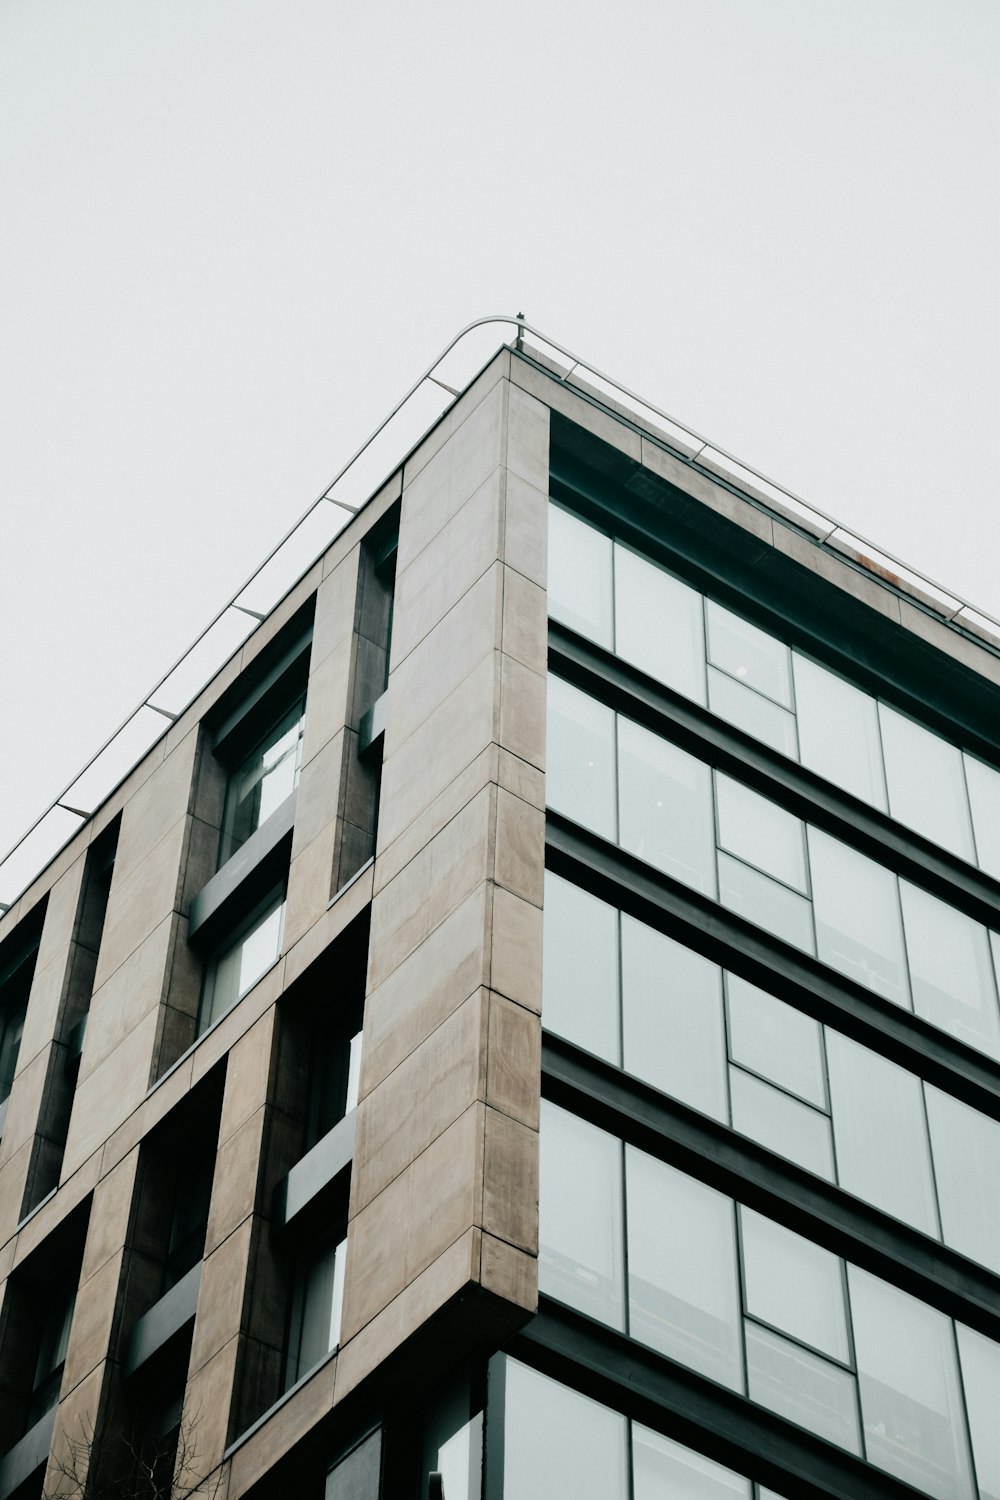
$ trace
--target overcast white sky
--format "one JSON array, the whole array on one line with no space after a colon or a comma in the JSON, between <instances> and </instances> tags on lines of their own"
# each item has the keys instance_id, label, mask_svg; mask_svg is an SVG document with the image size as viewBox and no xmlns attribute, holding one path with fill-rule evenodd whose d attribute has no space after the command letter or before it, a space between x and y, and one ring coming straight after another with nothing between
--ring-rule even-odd
<instances>
[{"instance_id":1,"label":"overcast white sky","mask_svg":"<svg viewBox=\"0 0 1000 1500\"><path fill-rule=\"evenodd\" d=\"M0 37L0 854L152 685L462 323L489 311L516 311L685 422L991 612L999 613L997 431L1000 408L1000 149L997 100L1000 8L989 0L605 0L338 4L316 0L2 0Z\"/></svg>"}]
</instances>

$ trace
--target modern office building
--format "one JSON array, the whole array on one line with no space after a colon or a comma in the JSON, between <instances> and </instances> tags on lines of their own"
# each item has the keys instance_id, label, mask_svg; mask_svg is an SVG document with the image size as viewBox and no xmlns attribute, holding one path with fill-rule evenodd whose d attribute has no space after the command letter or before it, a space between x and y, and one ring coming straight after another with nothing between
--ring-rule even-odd
<instances>
[{"instance_id":1,"label":"modern office building","mask_svg":"<svg viewBox=\"0 0 1000 1500\"><path fill-rule=\"evenodd\" d=\"M311 1500L765 1500L807 1497L1000 1500L1000 639L988 620L899 568L629 395L522 338L496 352L274 606L188 706L163 718L161 736L0 918L0 1497L169 1495Z\"/></svg>"}]
</instances>

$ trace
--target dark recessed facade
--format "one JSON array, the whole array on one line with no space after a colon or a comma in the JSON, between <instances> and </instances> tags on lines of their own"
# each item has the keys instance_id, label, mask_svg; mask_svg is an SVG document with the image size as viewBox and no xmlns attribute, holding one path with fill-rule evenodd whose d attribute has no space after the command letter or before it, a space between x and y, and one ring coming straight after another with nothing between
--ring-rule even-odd
<instances>
[{"instance_id":1,"label":"dark recessed facade","mask_svg":"<svg viewBox=\"0 0 1000 1500\"><path fill-rule=\"evenodd\" d=\"M0 1500L62 1495L337 1500L770 1500L820 1496L1000 1500L1000 642L968 611L955 612L699 442L520 344L499 352L0 921Z\"/></svg>"}]
</instances>

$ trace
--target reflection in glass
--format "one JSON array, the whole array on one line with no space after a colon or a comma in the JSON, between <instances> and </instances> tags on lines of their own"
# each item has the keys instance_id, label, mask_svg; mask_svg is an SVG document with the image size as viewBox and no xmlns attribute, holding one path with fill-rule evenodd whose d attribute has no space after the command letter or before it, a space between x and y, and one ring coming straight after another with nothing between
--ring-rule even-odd
<instances>
[{"instance_id":1,"label":"reflection in glass","mask_svg":"<svg viewBox=\"0 0 1000 1500\"><path fill-rule=\"evenodd\" d=\"M1000 1350L996 1344L964 1325L956 1324L959 1352L980 1500L1000 1500Z\"/></svg>"},{"instance_id":2,"label":"reflection in glass","mask_svg":"<svg viewBox=\"0 0 1000 1500\"><path fill-rule=\"evenodd\" d=\"M711 793L711 771L697 759L630 720L619 717L619 760L620 846L677 879L709 895L715 896L715 856Z\"/></svg>"},{"instance_id":3,"label":"reflection in glass","mask_svg":"<svg viewBox=\"0 0 1000 1500\"><path fill-rule=\"evenodd\" d=\"M808 834L818 957L845 975L897 1004L908 1007L906 965L896 877L891 872L811 825Z\"/></svg>"},{"instance_id":4,"label":"reflection in glass","mask_svg":"<svg viewBox=\"0 0 1000 1500\"><path fill-rule=\"evenodd\" d=\"M707 600L706 607L709 661L730 675L786 707L791 707L792 701L788 646L713 601Z\"/></svg>"},{"instance_id":5,"label":"reflection in glass","mask_svg":"<svg viewBox=\"0 0 1000 1500\"><path fill-rule=\"evenodd\" d=\"M270 730L228 778L220 853L220 865L226 862L287 798L297 785L301 766L305 700L303 695Z\"/></svg>"},{"instance_id":6,"label":"reflection in glass","mask_svg":"<svg viewBox=\"0 0 1000 1500\"><path fill-rule=\"evenodd\" d=\"M550 616L607 649L613 647L612 598L612 540L559 507L549 504L548 576L548 607Z\"/></svg>"},{"instance_id":7,"label":"reflection in glass","mask_svg":"<svg viewBox=\"0 0 1000 1500\"><path fill-rule=\"evenodd\" d=\"M728 1004L730 1056L738 1063L820 1108L826 1106L822 1035L818 1022L734 974L727 974L726 981Z\"/></svg>"},{"instance_id":8,"label":"reflection in glass","mask_svg":"<svg viewBox=\"0 0 1000 1500\"><path fill-rule=\"evenodd\" d=\"M618 997L618 910L550 872L546 872L544 894L543 1015L545 1028L616 1065L620 1064Z\"/></svg>"},{"instance_id":9,"label":"reflection in glass","mask_svg":"<svg viewBox=\"0 0 1000 1500\"><path fill-rule=\"evenodd\" d=\"M935 1173L945 1242L1000 1274L1000 1124L932 1086L924 1084Z\"/></svg>"},{"instance_id":10,"label":"reflection in glass","mask_svg":"<svg viewBox=\"0 0 1000 1500\"><path fill-rule=\"evenodd\" d=\"M502 1476L495 1474L495 1458L487 1443L489 1493L524 1500L552 1500L556 1496L572 1496L576 1500L627 1500L627 1419L594 1401L513 1360L497 1355L490 1363L490 1414L494 1407L494 1382L504 1379Z\"/></svg>"},{"instance_id":11,"label":"reflection in glass","mask_svg":"<svg viewBox=\"0 0 1000 1500\"><path fill-rule=\"evenodd\" d=\"M733 1200L632 1148L626 1146L629 1278L629 1331L633 1337L732 1389L743 1390Z\"/></svg>"},{"instance_id":12,"label":"reflection in glass","mask_svg":"<svg viewBox=\"0 0 1000 1500\"><path fill-rule=\"evenodd\" d=\"M800 1341L844 1363L849 1361L849 1345L843 1295L842 1264L835 1255L753 1210L741 1207L742 1252L746 1293L746 1309L749 1314L780 1329Z\"/></svg>"},{"instance_id":13,"label":"reflection in glass","mask_svg":"<svg viewBox=\"0 0 1000 1500\"><path fill-rule=\"evenodd\" d=\"M243 926L237 936L206 969L199 1021L199 1032L204 1031L230 1009L274 963L280 953L284 911L283 891L279 888L266 897Z\"/></svg>"},{"instance_id":14,"label":"reflection in glass","mask_svg":"<svg viewBox=\"0 0 1000 1500\"><path fill-rule=\"evenodd\" d=\"M614 712L550 673L548 680L548 711L546 795L549 806L607 839L616 837L615 801Z\"/></svg>"},{"instance_id":15,"label":"reflection in glass","mask_svg":"<svg viewBox=\"0 0 1000 1500\"><path fill-rule=\"evenodd\" d=\"M747 1320L746 1335L749 1393L752 1399L827 1440L856 1453L860 1451L854 1379L849 1373L782 1337Z\"/></svg>"},{"instance_id":16,"label":"reflection in glass","mask_svg":"<svg viewBox=\"0 0 1000 1500\"><path fill-rule=\"evenodd\" d=\"M795 715L733 678L711 666L708 669L708 685L709 707L715 714L793 759L798 757Z\"/></svg>"},{"instance_id":17,"label":"reflection in glass","mask_svg":"<svg viewBox=\"0 0 1000 1500\"><path fill-rule=\"evenodd\" d=\"M972 1500L973 1491L951 1321L943 1314L850 1264L848 1274L865 1441L869 1460L918 1488L944 1500Z\"/></svg>"},{"instance_id":18,"label":"reflection in glass","mask_svg":"<svg viewBox=\"0 0 1000 1500\"><path fill-rule=\"evenodd\" d=\"M588 1123L543 1100L540 1135L539 1240L539 1286L542 1291L611 1326L624 1327L622 1238L621 1143Z\"/></svg>"},{"instance_id":19,"label":"reflection in glass","mask_svg":"<svg viewBox=\"0 0 1000 1500\"><path fill-rule=\"evenodd\" d=\"M622 919L622 969L624 1064L627 1071L710 1116L728 1123L725 1070L725 1049L720 972L718 967L680 944L623 914Z\"/></svg>"},{"instance_id":20,"label":"reflection in glass","mask_svg":"<svg viewBox=\"0 0 1000 1500\"><path fill-rule=\"evenodd\" d=\"M901 879L899 881L915 1011L928 1021L994 1057L1000 1057L1000 1023L986 928L923 890Z\"/></svg>"},{"instance_id":21,"label":"reflection in glass","mask_svg":"<svg viewBox=\"0 0 1000 1500\"><path fill-rule=\"evenodd\" d=\"M873 698L812 661L792 652L801 763L868 804L885 811L887 806L876 702Z\"/></svg>"},{"instance_id":22,"label":"reflection in glass","mask_svg":"<svg viewBox=\"0 0 1000 1500\"><path fill-rule=\"evenodd\" d=\"M828 1180L835 1179L829 1117L734 1066L730 1071L731 1102L733 1128L771 1150Z\"/></svg>"},{"instance_id":23,"label":"reflection in glass","mask_svg":"<svg viewBox=\"0 0 1000 1500\"><path fill-rule=\"evenodd\" d=\"M807 892L804 831L802 822L763 796L723 774L716 772L719 845L729 852L803 893Z\"/></svg>"},{"instance_id":24,"label":"reflection in glass","mask_svg":"<svg viewBox=\"0 0 1000 1500\"><path fill-rule=\"evenodd\" d=\"M967 788L970 804L979 867L1000 879L1000 773L970 755L964 755L964 764Z\"/></svg>"},{"instance_id":25,"label":"reflection in glass","mask_svg":"<svg viewBox=\"0 0 1000 1500\"><path fill-rule=\"evenodd\" d=\"M286 1360L285 1387L291 1386L325 1358L339 1343L344 1283L344 1264L346 1253L346 1239L337 1244L331 1244L299 1267L294 1277Z\"/></svg>"},{"instance_id":26,"label":"reflection in glass","mask_svg":"<svg viewBox=\"0 0 1000 1500\"><path fill-rule=\"evenodd\" d=\"M814 945L811 903L790 889L720 851L718 861L721 903L729 909L793 945L811 953Z\"/></svg>"},{"instance_id":27,"label":"reflection in glass","mask_svg":"<svg viewBox=\"0 0 1000 1500\"><path fill-rule=\"evenodd\" d=\"M705 704L705 657L701 596L693 589L616 542L615 565L616 654L635 665L659 681L699 703Z\"/></svg>"},{"instance_id":28,"label":"reflection in glass","mask_svg":"<svg viewBox=\"0 0 1000 1500\"><path fill-rule=\"evenodd\" d=\"M865 1048L837 1032L827 1028L826 1043L838 1170L841 1187L934 1237L939 1236L920 1080L894 1063Z\"/></svg>"},{"instance_id":29,"label":"reflection in glass","mask_svg":"<svg viewBox=\"0 0 1000 1500\"><path fill-rule=\"evenodd\" d=\"M890 810L893 817L945 848L970 861L975 859L961 754L957 748L948 744L931 731L898 713L883 703L878 703Z\"/></svg>"},{"instance_id":30,"label":"reflection in glass","mask_svg":"<svg viewBox=\"0 0 1000 1500\"><path fill-rule=\"evenodd\" d=\"M632 1424L632 1443L634 1500L662 1500L675 1496L682 1500L751 1500L751 1487L747 1479L701 1455L637 1423Z\"/></svg>"}]
</instances>

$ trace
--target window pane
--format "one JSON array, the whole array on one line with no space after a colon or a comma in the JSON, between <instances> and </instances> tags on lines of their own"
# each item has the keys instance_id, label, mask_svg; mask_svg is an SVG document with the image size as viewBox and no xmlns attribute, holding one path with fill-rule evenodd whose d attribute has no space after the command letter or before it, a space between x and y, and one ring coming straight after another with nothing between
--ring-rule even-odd
<instances>
[{"instance_id":1,"label":"window pane","mask_svg":"<svg viewBox=\"0 0 1000 1500\"><path fill-rule=\"evenodd\" d=\"M704 705L705 701L705 657L701 596L696 591L621 545L615 544L615 568L616 651L619 656L680 693Z\"/></svg>"},{"instance_id":2,"label":"window pane","mask_svg":"<svg viewBox=\"0 0 1000 1500\"><path fill-rule=\"evenodd\" d=\"M564 1037L587 1050L618 1065L620 1061L618 998L618 910L550 872L545 873L544 905L543 1021L546 1029Z\"/></svg>"},{"instance_id":3,"label":"window pane","mask_svg":"<svg viewBox=\"0 0 1000 1500\"><path fill-rule=\"evenodd\" d=\"M746 1309L753 1316L771 1324L816 1349L846 1363L850 1359L843 1293L842 1264L835 1255L754 1211L741 1207L742 1250L746 1293Z\"/></svg>"},{"instance_id":4,"label":"window pane","mask_svg":"<svg viewBox=\"0 0 1000 1500\"><path fill-rule=\"evenodd\" d=\"M997 1419L1000 1412L1000 1348L982 1335L958 1323L957 1328L960 1359L977 1479L981 1500L1000 1500L1000 1423Z\"/></svg>"},{"instance_id":5,"label":"window pane","mask_svg":"<svg viewBox=\"0 0 1000 1500\"><path fill-rule=\"evenodd\" d=\"M715 856L711 796L711 771L702 762L626 718L618 719L619 743L620 842L622 847L684 883L715 896Z\"/></svg>"},{"instance_id":6,"label":"window pane","mask_svg":"<svg viewBox=\"0 0 1000 1500\"><path fill-rule=\"evenodd\" d=\"M848 1191L936 1238L939 1233L930 1166L920 1080L900 1067L829 1028L826 1037L832 1112L840 1185Z\"/></svg>"},{"instance_id":7,"label":"window pane","mask_svg":"<svg viewBox=\"0 0 1000 1500\"><path fill-rule=\"evenodd\" d=\"M550 616L608 649L613 648L612 611L612 540L556 505L549 506L548 573L548 610Z\"/></svg>"},{"instance_id":8,"label":"window pane","mask_svg":"<svg viewBox=\"0 0 1000 1500\"><path fill-rule=\"evenodd\" d=\"M781 642L710 599L706 604L709 661L730 675L788 708L792 703L788 647Z\"/></svg>"},{"instance_id":9,"label":"window pane","mask_svg":"<svg viewBox=\"0 0 1000 1500\"><path fill-rule=\"evenodd\" d=\"M751 789L721 773L716 773L716 790L718 810L719 844L724 849L803 893L808 889L806 873L804 829L801 821Z\"/></svg>"},{"instance_id":10,"label":"window pane","mask_svg":"<svg viewBox=\"0 0 1000 1500\"><path fill-rule=\"evenodd\" d=\"M833 1154L829 1120L827 1116L734 1067L730 1071L733 1128L771 1150L830 1181L834 1180Z\"/></svg>"},{"instance_id":11,"label":"window pane","mask_svg":"<svg viewBox=\"0 0 1000 1500\"><path fill-rule=\"evenodd\" d=\"M835 1444L856 1453L860 1451L854 1378L850 1374L774 1333L747 1321L746 1336L749 1390L751 1399Z\"/></svg>"},{"instance_id":12,"label":"window pane","mask_svg":"<svg viewBox=\"0 0 1000 1500\"><path fill-rule=\"evenodd\" d=\"M887 806L876 700L810 660L793 653L793 663L800 756L803 764L863 801L884 811Z\"/></svg>"},{"instance_id":13,"label":"window pane","mask_svg":"<svg viewBox=\"0 0 1000 1500\"><path fill-rule=\"evenodd\" d=\"M922 1490L947 1500L972 1500L973 1491L951 1321L942 1314L852 1265L848 1270L864 1433L869 1460Z\"/></svg>"},{"instance_id":14,"label":"window pane","mask_svg":"<svg viewBox=\"0 0 1000 1500\"><path fill-rule=\"evenodd\" d=\"M635 1338L734 1390L743 1389L738 1292L734 1238L734 1205L729 1198L628 1146L626 1152L629 1276L629 1332Z\"/></svg>"},{"instance_id":15,"label":"window pane","mask_svg":"<svg viewBox=\"0 0 1000 1500\"><path fill-rule=\"evenodd\" d=\"M539 1240L539 1286L542 1291L613 1327L624 1327L622 1235L621 1148L620 1141L543 1100L540 1139Z\"/></svg>"},{"instance_id":16,"label":"window pane","mask_svg":"<svg viewBox=\"0 0 1000 1500\"><path fill-rule=\"evenodd\" d=\"M505 1365L505 1396L503 1414L503 1485L495 1485L495 1493L521 1500L549 1500L562 1495L587 1500L627 1500L627 1426L625 1418L549 1378L508 1358ZM498 1361L490 1361L491 1408L494 1378L499 1378ZM490 1494L494 1493L493 1475L490 1471ZM488 1447L488 1465L492 1466Z\"/></svg>"},{"instance_id":17,"label":"window pane","mask_svg":"<svg viewBox=\"0 0 1000 1500\"><path fill-rule=\"evenodd\" d=\"M896 875L842 843L810 825L808 835L818 956L841 973L897 1004L909 1007L907 976Z\"/></svg>"},{"instance_id":18,"label":"window pane","mask_svg":"<svg viewBox=\"0 0 1000 1500\"><path fill-rule=\"evenodd\" d=\"M548 680L548 725L546 794L548 805L609 840L616 837L614 746L614 714L611 710L550 673Z\"/></svg>"},{"instance_id":19,"label":"window pane","mask_svg":"<svg viewBox=\"0 0 1000 1500\"><path fill-rule=\"evenodd\" d=\"M710 1116L728 1123L725 1071L725 1046L720 970L704 958L663 935L623 914L622 919L622 956L624 1064L627 1071Z\"/></svg>"},{"instance_id":20,"label":"window pane","mask_svg":"<svg viewBox=\"0 0 1000 1500\"><path fill-rule=\"evenodd\" d=\"M811 904L808 900L766 876L720 851L718 861L721 901L725 906L796 947L812 952L814 947Z\"/></svg>"},{"instance_id":21,"label":"window pane","mask_svg":"<svg viewBox=\"0 0 1000 1500\"><path fill-rule=\"evenodd\" d=\"M974 861L974 855L961 752L929 731L880 702L879 709L890 810L893 817L967 860Z\"/></svg>"},{"instance_id":22,"label":"window pane","mask_svg":"<svg viewBox=\"0 0 1000 1500\"><path fill-rule=\"evenodd\" d=\"M900 889L915 1011L928 1021L991 1056L1000 1057L1000 1023L986 928L922 890L900 879Z\"/></svg>"},{"instance_id":23,"label":"window pane","mask_svg":"<svg viewBox=\"0 0 1000 1500\"><path fill-rule=\"evenodd\" d=\"M632 1439L634 1500L668 1500L672 1496L682 1500L750 1500L751 1492L749 1481L705 1457L637 1423L632 1423Z\"/></svg>"},{"instance_id":24,"label":"window pane","mask_svg":"<svg viewBox=\"0 0 1000 1500\"><path fill-rule=\"evenodd\" d=\"M269 731L239 766L230 775L227 788L220 857L221 863L228 859L294 790L299 778L304 720L304 699L300 698Z\"/></svg>"},{"instance_id":25,"label":"window pane","mask_svg":"<svg viewBox=\"0 0 1000 1500\"><path fill-rule=\"evenodd\" d=\"M945 1242L1000 1274L1000 1124L932 1086L924 1084L936 1181Z\"/></svg>"},{"instance_id":26,"label":"window pane","mask_svg":"<svg viewBox=\"0 0 1000 1500\"><path fill-rule=\"evenodd\" d=\"M971 808L976 848L980 867L1000 879L1000 773L973 757L966 754L964 761L967 787Z\"/></svg>"},{"instance_id":27,"label":"window pane","mask_svg":"<svg viewBox=\"0 0 1000 1500\"><path fill-rule=\"evenodd\" d=\"M797 759L796 723L792 713L713 667L708 667L709 707L713 713L771 746L792 759Z\"/></svg>"},{"instance_id":28,"label":"window pane","mask_svg":"<svg viewBox=\"0 0 1000 1500\"><path fill-rule=\"evenodd\" d=\"M284 913L284 903L268 914L243 940L239 973L239 995L243 995L266 971L276 959L280 950L281 932Z\"/></svg>"},{"instance_id":29,"label":"window pane","mask_svg":"<svg viewBox=\"0 0 1000 1500\"><path fill-rule=\"evenodd\" d=\"M198 1031L206 1029L230 1009L237 1001L272 965L280 952L285 903L279 893L262 902L263 910L261 916L252 918L244 933L207 966Z\"/></svg>"},{"instance_id":30,"label":"window pane","mask_svg":"<svg viewBox=\"0 0 1000 1500\"><path fill-rule=\"evenodd\" d=\"M726 974L728 1005L730 1055L732 1059L820 1108L826 1107L822 1032L816 1021L736 975Z\"/></svg>"}]
</instances>

